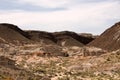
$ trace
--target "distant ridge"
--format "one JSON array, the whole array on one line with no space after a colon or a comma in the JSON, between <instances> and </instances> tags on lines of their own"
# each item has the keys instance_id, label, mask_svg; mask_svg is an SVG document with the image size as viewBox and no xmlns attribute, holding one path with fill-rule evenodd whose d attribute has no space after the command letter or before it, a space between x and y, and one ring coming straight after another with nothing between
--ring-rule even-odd
<instances>
[{"instance_id":1,"label":"distant ridge","mask_svg":"<svg viewBox=\"0 0 120 80\"><path fill-rule=\"evenodd\" d=\"M62 43L63 44L65 40L65 46L82 46L87 44L93 40L95 39L95 38L87 36L83 36L78 34L74 32L68 31L64 31L51 33L49 32L41 31L27 30L29 31L21 30L18 26L11 24L7 23L4 23L0 24L0 43L12 43L16 44L17 43L21 44L22 42L22 44L27 43L40 43L42 42L48 44L60 45L60 47Z\"/></svg>"},{"instance_id":2,"label":"distant ridge","mask_svg":"<svg viewBox=\"0 0 120 80\"><path fill-rule=\"evenodd\" d=\"M120 49L120 22L119 22L115 24L104 32L96 39L87 45L92 46L93 46L101 48L106 50L111 51L115 50Z\"/></svg>"},{"instance_id":3,"label":"distant ridge","mask_svg":"<svg viewBox=\"0 0 120 80\"><path fill-rule=\"evenodd\" d=\"M70 42L72 42L72 40L74 41L75 40L76 40L75 42L80 42L79 44L77 43L75 43L82 46L82 45L85 45L88 44L90 42L95 39L93 37L89 37L89 36L88 37L87 36L86 37L82 35L80 35L74 32L71 32L71 31L61 31L61 32L56 32L52 34L55 36L58 42L66 39L68 40L69 38L72 38L72 40ZM74 40L73 39L74 39Z\"/></svg>"}]
</instances>

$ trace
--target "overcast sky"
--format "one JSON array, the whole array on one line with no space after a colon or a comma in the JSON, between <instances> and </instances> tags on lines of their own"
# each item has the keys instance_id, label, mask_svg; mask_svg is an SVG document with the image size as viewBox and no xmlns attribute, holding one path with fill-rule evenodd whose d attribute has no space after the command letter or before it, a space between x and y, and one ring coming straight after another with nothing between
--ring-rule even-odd
<instances>
[{"instance_id":1,"label":"overcast sky","mask_svg":"<svg viewBox=\"0 0 120 80\"><path fill-rule=\"evenodd\" d=\"M0 23L11 23L19 26L20 28L30 30L30 29L35 30L40 30L52 32L55 31L61 31L65 30L74 31L80 33L86 32L96 34L100 34L106 29L113 25L115 23L120 21L120 0L0 0Z\"/></svg>"}]
</instances>

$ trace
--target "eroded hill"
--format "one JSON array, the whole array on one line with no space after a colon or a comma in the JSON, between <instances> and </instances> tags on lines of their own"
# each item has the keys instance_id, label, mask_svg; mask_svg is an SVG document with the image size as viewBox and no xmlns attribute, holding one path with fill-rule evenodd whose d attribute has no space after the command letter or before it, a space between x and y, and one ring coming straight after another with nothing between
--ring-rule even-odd
<instances>
[{"instance_id":1,"label":"eroded hill","mask_svg":"<svg viewBox=\"0 0 120 80\"><path fill-rule=\"evenodd\" d=\"M120 49L120 22L117 23L105 31L96 39L87 45L92 46L93 46L101 48L109 51L113 51L119 49Z\"/></svg>"},{"instance_id":2,"label":"eroded hill","mask_svg":"<svg viewBox=\"0 0 120 80\"><path fill-rule=\"evenodd\" d=\"M21 29L16 26L12 24L8 24L5 23L1 24L0 25L0 42L3 43L12 43L16 44L21 43L25 43L29 42L29 35L25 32L21 30Z\"/></svg>"}]
</instances>

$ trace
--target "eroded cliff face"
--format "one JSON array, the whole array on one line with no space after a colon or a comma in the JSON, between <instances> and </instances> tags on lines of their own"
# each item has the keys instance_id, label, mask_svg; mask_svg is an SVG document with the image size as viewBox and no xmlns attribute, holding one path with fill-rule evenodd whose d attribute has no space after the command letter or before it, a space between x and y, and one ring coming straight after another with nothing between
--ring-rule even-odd
<instances>
[{"instance_id":1,"label":"eroded cliff face","mask_svg":"<svg viewBox=\"0 0 120 80\"><path fill-rule=\"evenodd\" d=\"M87 45L92 46L93 46L101 48L106 50L111 51L115 50L120 49L120 22L117 23L108 29L104 32L96 39Z\"/></svg>"}]
</instances>

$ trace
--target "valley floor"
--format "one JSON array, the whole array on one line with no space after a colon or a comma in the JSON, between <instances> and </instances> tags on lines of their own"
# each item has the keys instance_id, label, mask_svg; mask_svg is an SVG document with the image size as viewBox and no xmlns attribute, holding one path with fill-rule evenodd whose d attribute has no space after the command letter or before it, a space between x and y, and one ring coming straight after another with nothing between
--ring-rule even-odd
<instances>
[{"instance_id":1,"label":"valley floor","mask_svg":"<svg viewBox=\"0 0 120 80\"><path fill-rule=\"evenodd\" d=\"M2 53L2 49L1 52L1 56L0 58L4 59L4 64L3 64L1 59L0 64L0 80L120 80L120 51L108 53L97 56L88 56L84 57L80 55L75 54L71 56L66 57L60 56L42 56L27 54L16 54L15 50L15 46L14 49L11 48L9 52L6 52ZM12 53L10 52L11 50L12 52ZM8 53L10 54L8 55L7 53ZM16 49L18 49L17 47ZM25 47L24 49L26 49ZM15 64L14 62L15 60Z\"/></svg>"}]
</instances>

